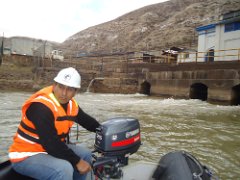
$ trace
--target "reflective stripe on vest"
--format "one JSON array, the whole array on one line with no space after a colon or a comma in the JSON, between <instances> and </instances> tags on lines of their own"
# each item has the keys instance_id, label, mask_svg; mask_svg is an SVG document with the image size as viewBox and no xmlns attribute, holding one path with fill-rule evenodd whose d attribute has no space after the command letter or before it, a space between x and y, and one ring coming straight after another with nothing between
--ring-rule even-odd
<instances>
[{"instance_id":1,"label":"reflective stripe on vest","mask_svg":"<svg viewBox=\"0 0 240 180\"><path fill-rule=\"evenodd\" d=\"M10 152L8 155L12 162L18 162L19 160L23 160L30 156L31 156L42 153L44 154L48 154L45 152Z\"/></svg>"}]
</instances>

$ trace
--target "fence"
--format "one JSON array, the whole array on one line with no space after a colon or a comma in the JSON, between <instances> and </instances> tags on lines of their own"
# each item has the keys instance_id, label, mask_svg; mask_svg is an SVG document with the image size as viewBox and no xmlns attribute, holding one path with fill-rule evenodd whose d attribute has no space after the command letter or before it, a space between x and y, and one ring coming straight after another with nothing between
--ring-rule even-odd
<instances>
[{"instance_id":1,"label":"fence","mask_svg":"<svg viewBox=\"0 0 240 180\"><path fill-rule=\"evenodd\" d=\"M209 51L205 52L184 52L178 53L178 57L177 61L178 63L193 62L205 62L224 61L240 61L240 48L236 49L218 50L210 49Z\"/></svg>"}]
</instances>

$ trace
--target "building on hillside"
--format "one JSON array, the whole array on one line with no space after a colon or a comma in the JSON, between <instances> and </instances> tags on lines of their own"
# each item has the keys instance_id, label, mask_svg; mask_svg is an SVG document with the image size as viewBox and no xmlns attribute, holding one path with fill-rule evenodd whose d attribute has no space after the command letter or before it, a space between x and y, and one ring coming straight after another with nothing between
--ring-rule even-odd
<instances>
[{"instance_id":1,"label":"building on hillside","mask_svg":"<svg viewBox=\"0 0 240 180\"><path fill-rule=\"evenodd\" d=\"M198 59L197 57L198 62L215 61L226 61L239 60L240 48L240 10L238 11L230 12L221 16L219 22L198 27L196 29L198 33Z\"/></svg>"},{"instance_id":2,"label":"building on hillside","mask_svg":"<svg viewBox=\"0 0 240 180\"><path fill-rule=\"evenodd\" d=\"M6 55L11 55L11 49L7 47L4 47L3 50L3 54Z\"/></svg>"},{"instance_id":3,"label":"building on hillside","mask_svg":"<svg viewBox=\"0 0 240 180\"><path fill-rule=\"evenodd\" d=\"M194 49L187 49L185 48L180 50L179 49L177 59L177 63L193 62L197 62L197 51Z\"/></svg>"},{"instance_id":4,"label":"building on hillside","mask_svg":"<svg viewBox=\"0 0 240 180\"><path fill-rule=\"evenodd\" d=\"M161 51L142 51L140 52L128 52L127 54L129 59L131 59L135 62L142 63L152 63L156 62L157 57L160 55L161 55Z\"/></svg>"},{"instance_id":5,"label":"building on hillside","mask_svg":"<svg viewBox=\"0 0 240 180\"><path fill-rule=\"evenodd\" d=\"M11 38L10 39L10 44L11 52L15 54L23 55L27 55L32 56L33 54L33 50L37 49L37 48L43 44L43 41L41 40L37 40L25 37L13 37Z\"/></svg>"},{"instance_id":6,"label":"building on hillside","mask_svg":"<svg viewBox=\"0 0 240 180\"><path fill-rule=\"evenodd\" d=\"M7 53L20 55L35 56L42 58L44 58L42 57L48 58L52 57L53 51L57 46L57 44L53 43L52 42L39 39L35 39L26 37L12 37L10 38L5 38L4 43L4 49L6 49L6 53L5 54Z\"/></svg>"},{"instance_id":7,"label":"building on hillside","mask_svg":"<svg viewBox=\"0 0 240 180\"><path fill-rule=\"evenodd\" d=\"M61 50L53 50L51 53L51 59L53 59L63 61L64 60L63 51Z\"/></svg>"},{"instance_id":8,"label":"building on hillside","mask_svg":"<svg viewBox=\"0 0 240 180\"><path fill-rule=\"evenodd\" d=\"M182 48L176 47L171 47L168 49L159 51L159 50L150 51L134 52L131 56L132 60L133 58L135 62L150 63L175 63L177 62L178 52L180 50L182 50Z\"/></svg>"},{"instance_id":9,"label":"building on hillside","mask_svg":"<svg viewBox=\"0 0 240 180\"><path fill-rule=\"evenodd\" d=\"M171 63L176 63L178 58L179 51L183 49L183 48L173 46L173 47L168 48L170 49L162 50L162 54L161 55L165 57L165 58L164 62Z\"/></svg>"}]
</instances>

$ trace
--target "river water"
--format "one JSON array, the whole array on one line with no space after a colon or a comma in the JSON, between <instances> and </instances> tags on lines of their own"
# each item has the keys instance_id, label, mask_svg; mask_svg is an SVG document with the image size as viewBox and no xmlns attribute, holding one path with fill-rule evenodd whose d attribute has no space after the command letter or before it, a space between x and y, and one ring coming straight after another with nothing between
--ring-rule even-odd
<instances>
[{"instance_id":1,"label":"river water","mask_svg":"<svg viewBox=\"0 0 240 180\"><path fill-rule=\"evenodd\" d=\"M157 97L150 97L138 94L132 95L82 93L75 96L83 110L97 119L101 122L103 122L110 118L117 117L132 117L136 118L140 121L141 129L142 145L137 152L130 157L130 161L144 160L157 163L161 156L171 151L180 150L184 150L189 152L215 172L220 179L240 179L240 106L228 106L214 105L198 100L168 99L164 99ZM17 129L21 114L21 107L23 103L31 94L23 92L0 92L0 143L1 141L0 152L1 162L7 159L7 150L12 141L12 137ZM86 144L89 148L93 148L94 138L94 133L90 133L83 129L81 129L79 141Z\"/></svg>"}]
</instances>

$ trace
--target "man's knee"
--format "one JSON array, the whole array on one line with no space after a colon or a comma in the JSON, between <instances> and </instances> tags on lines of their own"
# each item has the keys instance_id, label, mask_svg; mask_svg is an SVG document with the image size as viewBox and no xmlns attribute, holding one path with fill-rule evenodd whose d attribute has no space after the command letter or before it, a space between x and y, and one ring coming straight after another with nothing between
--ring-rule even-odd
<instances>
[{"instance_id":1,"label":"man's knee","mask_svg":"<svg viewBox=\"0 0 240 180\"><path fill-rule=\"evenodd\" d=\"M85 150L83 157L82 155L82 159L86 161L91 164L92 162L92 155L91 151L86 149L86 152Z\"/></svg>"},{"instance_id":2,"label":"man's knee","mask_svg":"<svg viewBox=\"0 0 240 180\"><path fill-rule=\"evenodd\" d=\"M89 163L93 162L92 161L92 154L90 150L84 146L80 145L69 145L70 148L82 159L88 162Z\"/></svg>"},{"instance_id":3,"label":"man's knee","mask_svg":"<svg viewBox=\"0 0 240 180\"><path fill-rule=\"evenodd\" d=\"M59 166L54 168L55 167L53 167L56 171L56 175L54 176L56 176L60 179L67 179L65 180L69 179L69 180L73 178L73 174L74 170L71 164L67 161L66 161L63 163L59 164Z\"/></svg>"}]
</instances>

